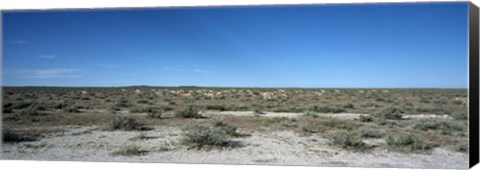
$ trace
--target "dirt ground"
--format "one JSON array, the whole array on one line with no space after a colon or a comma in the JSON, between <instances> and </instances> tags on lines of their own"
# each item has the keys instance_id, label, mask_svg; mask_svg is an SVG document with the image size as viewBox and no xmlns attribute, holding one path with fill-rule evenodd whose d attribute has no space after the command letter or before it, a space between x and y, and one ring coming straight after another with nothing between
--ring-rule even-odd
<instances>
[{"instance_id":1,"label":"dirt ground","mask_svg":"<svg viewBox=\"0 0 480 170\"><path fill-rule=\"evenodd\" d=\"M153 126L151 131L105 131L96 126L67 126L49 127L53 129L62 129L62 132L53 133L37 141L17 143L3 143L2 159L43 160L82 161L111 161L144 162L193 163L236 164L298 165L319 166L381 167L422 168L463 169L468 167L468 154L456 152L440 147L434 148L430 153L406 153L396 152L383 148L376 148L366 151L350 151L330 145L321 135L313 135L307 136L298 134L293 131L281 131L267 132L238 130L241 132L251 134L248 136L235 138L231 141L236 144L233 148L196 150L178 144L181 130L175 126ZM120 156L112 154L119 149L131 145L135 145L148 152L140 156ZM254 115L250 112L210 112L202 114L210 116L215 115L240 117ZM282 117L286 116L297 117L302 115L295 113L267 113L264 117ZM337 118L351 119L359 115L351 113L335 114ZM382 139L368 139L366 143L373 145L385 143ZM146 139L134 139L141 134L148 137ZM429 116L417 116L418 120ZM320 116L331 116L331 114L324 114ZM434 117L434 119L443 119L443 117Z\"/></svg>"},{"instance_id":2,"label":"dirt ground","mask_svg":"<svg viewBox=\"0 0 480 170\"><path fill-rule=\"evenodd\" d=\"M468 138L466 89L324 89L188 88L142 88L138 87L126 88L33 88L11 87L3 89L2 136L11 137L2 143L1 159L18 160L104 161L131 162L205 163L220 164L304 165L309 166L422 168L457 169L468 169ZM182 142L186 135L185 128L191 125L198 125L214 129L217 122L234 128L238 136L227 135L225 130L220 133L227 141L226 146L218 147L202 147L196 148ZM142 128L129 129L107 129L112 127L112 121L119 117L123 117L127 124L141 124ZM178 117L177 113L189 113L188 108L193 108L194 112L203 116L197 118ZM210 135L216 137L212 130ZM118 154L123 152L134 154ZM161 116L155 117L158 112Z\"/></svg>"}]
</instances>

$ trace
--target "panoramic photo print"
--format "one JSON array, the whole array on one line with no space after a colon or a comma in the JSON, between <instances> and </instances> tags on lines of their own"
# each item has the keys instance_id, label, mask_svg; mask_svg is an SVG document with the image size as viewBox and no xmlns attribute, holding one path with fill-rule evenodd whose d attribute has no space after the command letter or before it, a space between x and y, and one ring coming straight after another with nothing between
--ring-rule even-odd
<instances>
[{"instance_id":1,"label":"panoramic photo print","mask_svg":"<svg viewBox=\"0 0 480 170\"><path fill-rule=\"evenodd\" d=\"M339 167L381 167L463 169L469 165L468 101L468 2L446 3L362 4L192 7L72 10L3 11L2 105L2 132L1 159L14 160L88 161L236 164L326 166Z\"/></svg>"}]
</instances>

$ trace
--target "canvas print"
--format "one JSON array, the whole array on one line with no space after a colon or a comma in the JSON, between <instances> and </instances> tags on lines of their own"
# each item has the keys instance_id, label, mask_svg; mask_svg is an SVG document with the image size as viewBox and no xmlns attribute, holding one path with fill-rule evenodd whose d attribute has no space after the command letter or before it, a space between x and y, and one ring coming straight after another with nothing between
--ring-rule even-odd
<instances>
[{"instance_id":1,"label":"canvas print","mask_svg":"<svg viewBox=\"0 0 480 170\"><path fill-rule=\"evenodd\" d=\"M313 5L220 6L216 7L169 7L128 9L57 10L31 11L4 11L2 15L3 46L2 71L2 133L1 158L11 160L39 160L239 164L363 167L430 168L454 169L468 168L469 149L468 116L468 2L453 2L448 3L353 4Z\"/></svg>"}]
</instances>

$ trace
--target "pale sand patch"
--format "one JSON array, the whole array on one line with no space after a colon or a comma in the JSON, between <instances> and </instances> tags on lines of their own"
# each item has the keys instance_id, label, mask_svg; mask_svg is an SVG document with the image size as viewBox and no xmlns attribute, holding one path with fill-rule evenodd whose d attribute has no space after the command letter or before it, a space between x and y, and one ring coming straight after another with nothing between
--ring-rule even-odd
<instances>
[{"instance_id":1,"label":"pale sand patch","mask_svg":"<svg viewBox=\"0 0 480 170\"><path fill-rule=\"evenodd\" d=\"M203 115L208 116L222 115L237 116L249 116L272 117L284 117L293 118L305 115L303 113L281 112L264 112L264 114L254 114L254 112L250 111L205 111L203 112L199 112ZM344 119L358 119L361 115L366 116L370 114L354 113L317 113L315 114L321 117L333 118ZM407 115L406 114L402 115L403 120L404 119L451 119L453 118L448 115L441 115L427 114L411 115Z\"/></svg>"}]
</instances>

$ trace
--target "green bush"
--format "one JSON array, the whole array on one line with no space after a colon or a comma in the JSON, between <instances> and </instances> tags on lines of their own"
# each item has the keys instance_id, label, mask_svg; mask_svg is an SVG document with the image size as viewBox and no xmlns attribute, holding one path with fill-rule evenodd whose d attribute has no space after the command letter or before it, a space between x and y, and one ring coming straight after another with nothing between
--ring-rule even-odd
<instances>
[{"instance_id":1,"label":"green bush","mask_svg":"<svg viewBox=\"0 0 480 170\"><path fill-rule=\"evenodd\" d=\"M35 116L40 115L38 107L34 105L29 106L28 108L24 109L20 112L21 115L30 116Z\"/></svg>"},{"instance_id":2,"label":"green bush","mask_svg":"<svg viewBox=\"0 0 480 170\"><path fill-rule=\"evenodd\" d=\"M393 120L401 120L402 118L402 114L404 113L401 109L397 108L393 108L389 107L391 108L386 108L380 112L379 112L372 114L373 117L380 118L388 119Z\"/></svg>"},{"instance_id":3,"label":"green bush","mask_svg":"<svg viewBox=\"0 0 480 170\"><path fill-rule=\"evenodd\" d=\"M336 133L332 133L326 136L327 140L329 140L332 144L340 146L344 148L360 148L365 147L365 143L364 143L362 138L359 134L347 132L334 132Z\"/></svg>"},{"instance_id":4,"label":"green bush","mask_svg":"<svg viewBox=\"0 0 480 170\"><path fill-rule=\"evenodd\" d=\"M108 123L108 129L111 130L117 130L121 129L122 130L139 130L141 127L141 125L133 119L128 117L122 116L115 116L111 118L111 119Z\"/></svg>"},{"instance_id":5,"label":"green bush","mask_svg":"<svg viewBox=\"0 0 480 170\"><path fill-rule=\"evenodd\" d=\"M234 126L222 121L217 121L213 123L213 126L220 129L220 130L224 131L227 135L235 137L238 136L242 135L237 132L237 127Z\"/></svg>"},{"instance_id":6,"label":"green bush","mask_svg":"<svg viewBox=\"0 0 480 170\"><path fill-rule=\"evenodd\" d=\"M141 99L136 102L142 104L146 104L150 101L147 99Z\"/></svg>"},{"instance_id":7,"label":"green bush","mask_svg":"<svg viewBox=\"0 0 480 170\"><path fill-rule=\"evenodd\" d=\"M359 133L361 137L366 138L381 138L385 135L384 134L378 131L373 130L369 130L361 129Z\"/></svg>"},{"instance_id":8,"label":"green bush","mask_svg":"<svg viewBox=\"0 0 480 170\"><path fill-rule=\"evenodd\" d=\"M428 148L426 145L423 137L418 136L410 134L403 134L405 135L391 136L387 136L385 139L387 145L394 146L403 146L401 147L409 146L411 150L424 150Z\"/></svg>"},{"instance_id":9,"label":"green bush","mask_svg":"<svg viewBox=\"0 0 480 170\"><path fill-rule=\"evenodd\" d=\"M151 112L147 113L147 116L151 118L155 118L160 119L162 116L162 112L158 112L160 111L156 112Z\"/></svg>"},{"instance_id":10,"label":"green bush","mask_svg":"<svg viewBox=\"0 0 480 170\"><path fill-rule=\"evenodd\" d=\"M463 110L459 110L452 113L452 117L456 120L468 120L468 113L466 109L461 109Z\"/></svg>"},{"instance_id":11,"label":"green bush","mask_svg":"<svg viewBox=\"0 0 480 170\"><path fill-rule=\"evenodd\" d=\"M139 146L133 145L128 145L113 153L113 155L128 156L136 156L145 155L149 151L141 150Z\"/></svg>"},{"instance_id":12,"label":"green bush","mask_svg":"<svg viewBox=\"0 0 480 170\"><path fill-rule=\"evenodd\" d=\"M175 112L175 117L182 118L202 118L204 117L200 114L198 112L193 106L190 106L185 109L179 110Z\"/></svg>"},{"instance_id":13,"label":"green bush","mask_svg":"<svg viewBox=\"0 0 480 170\"><path fill-rule=\"evenodd\" d=\"M330 128L343 129L347 130L351 130L356 129L359 125L352 121L348 120L341 120L335 119L331 119L329 120L323 120L318 122L319 125L324 126Z\"/></svg>"},{"instance_id":14,"label":"green bush","mask_svg":"<svg viewBox=\"0 0 480 170\"><path fill-rule=\"evenodd\" d=\"M469 150L469 149L468 145L464 143L459 143L461 144L457 144L455 147L455 151L460 152L468 152Z\"/></svg>"},{"instance_id":15,"label":"green bush","mask_svg":"<svg viewBox=\"0 0 480 170\"><path fill-rule=\"evenodd\" d=\"M307 117L318 118L319 116L319 115L312 112L308 112L304 113L304 116Z\"/></svg>"},{"instance_id":16,"label":"green bush","mask_svg":"<svg viewBox=\"0 0 480 170\"><path fill-rule=\"evenodd\" d=\"M24 109L32 105L34 103L30 101L18 101L13 103L12 102L11 109Z\"/></svg>"},{"instance_id":17,"label":"green bush","mask_svg":"<svg viewBox=\"0 0 480 170\"><path fill-rule=\"evenodd\" d=\"M228 146L229 135L223 130L222 130L218 128L211 128L209 127L196 124L192 124L194 125L189 125L182 129L182 137L181 142L184 144L199 148L206 146L214 146L221 147Z\"/></svg>"},{"instance_id":18,"label":"green bush","mask_svg":"<svg viewBox=\"0 0 480 170\"><path fill-rule=\"evenodd\" d=\"M3 113L13 113L13 109L12 108L13 103L9 102L7 104L6 102L3 106Z\"/></svg>"},{"instance_id":19,"label":"green bush","mask_svg":"<svg viewBox=\"0 0 480 170\"><path fill-rule=\"evenodd\" d=\"M125 98L121 98L119 99L115 102L115 106L120 107L128 107L130 105L129 101Z\"/></svg>"},{"instance_id":20,"label":"green bush","mask_svg":"<svg viewBox=\"0 0 480 170\"><path fill-rule=\"evenodd\" d=\"M267 114L264 112L260 109L256 108L255 110L254 108L254 114L259 115Z\"/></svg>"},{"instance_id":21,"label":"green bush","mask_svg":"<svg viewBox=\"0 0 480 170\"><path fill-rule=\"evenodd\" d=\"M286 117L274 117L272 118L267 119L265 120L269 123L276 124L274 123L288 122L286 123L290 122L293 122L297 120Z\"/></svg>"},{"instance_id":22,"label":"green bush","mask_svg":"<svg viewBox=\"0 0 480 170\"><path fill-rule=\"evenodd\" d=\"M345 109L341 108L332 107L320 105L313 105L315 106L311 106L307 109L310 111L322 113L340 113L345 112Z\"/></svg>"},{"instance_id":23,"label":"green bush","mask_svg":"<svg viewBox=\"0 0 480 170\"><path fill-rule=\"evenodd\" d=\"M228 108L224 105L206 105L203 107L207 110L211 110L226 111L227 109Z\"/></svg>"},{"instance_id":24,"label":"green bush","mask_svg":"<svg viewBox=\"0 0 480 170\"><path fill-rule=\"evenodd\" d=\"M359 121L364 122L370 122L374 121L374 118L372 116L368 116L360 115L359 120Z\"/></svg>"},{"instance_id":25,"label":"green bush","mask_svg":"<svg viewBox=\"0 0 480 170\"><path fill-rule=\"evenodd\" d=\"M460 124L450 122L442 121L437 121L433 122L429 122L419 123L414 126L415 129L418 129L426 131L427 130L441 130L441 133L445 135L447 135L451 134L452 131L460 131L464 130L464 126Z\"/></svg>"},{"instance_id":26,"label":"green bush","mask_svg":"<svg viewBox=\"0 0 480 170\"><path fill-rule=\"evenodd\" d=\"M24 135L13 130L8 128L5 129L3 129L2 138L3 142L9 143L13 143L27 141L33 141L36 139L32 137L24 136Z\"/></svg>"},{"instance_id":27,"label":"green bush","mask_svg":"<svg viewBox=\"0 0 480 170\"><path fill-rule=\"evenodd\" d=\"M63 108L64 113L65 112L70 113L78 113L80 112L78 106L73 105L69 105Z\"/></svg>"},{"instance_id":28,"label":"green bush","mask_svg":"<svg viewBox=\"0 0 480 170\"><path fill-rule=\"evenodd\" d=\"M161 118L162 114L161 108L153 107L136 107L130 110L131 113L147 113L148 117L155 118Z\"/></svg>"},{"instance_id":29,"label":"green bush","mask_svg":"<svg viewBox=\"0 0 480 170\"><path fill-rule=\"evenodd\" d=\"M348 104L344 104L343 107L343 108L348 109L354 109L354 105L350 103L346 103Z\"/></svg>"}]
</instances>

